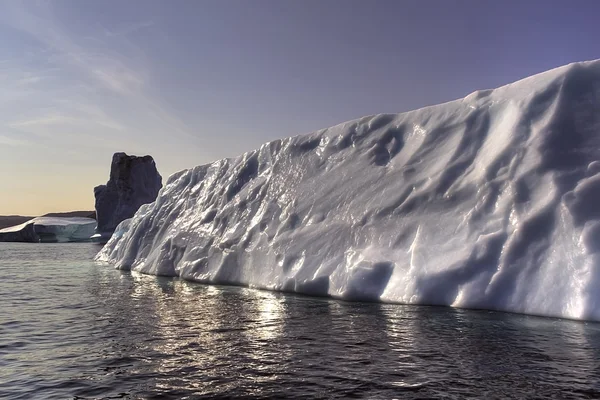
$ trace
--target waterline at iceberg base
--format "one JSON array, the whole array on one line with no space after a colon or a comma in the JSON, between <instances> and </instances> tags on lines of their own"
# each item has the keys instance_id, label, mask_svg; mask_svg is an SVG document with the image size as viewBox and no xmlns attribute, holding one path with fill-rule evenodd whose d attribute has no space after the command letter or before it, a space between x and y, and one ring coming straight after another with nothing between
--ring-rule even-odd
<instances>
[{"instance_id":1,"label":"waterline at iceberg base","mask_svg":"<svg viewBox=\"0 0 600 400\"><path fill-rule=\"evenodd\" d=\"M113 264L120 268L211 283L232 284L352 299L490 309L577 319L600 320L600 60L558 68L497 89L476 92L463 99L410 112L367 117L313 133L275 141L236 158L218 161L173 174L154 203L142 206L132 219L124 221L95 259Z\"/></svg>"}]
</instances>

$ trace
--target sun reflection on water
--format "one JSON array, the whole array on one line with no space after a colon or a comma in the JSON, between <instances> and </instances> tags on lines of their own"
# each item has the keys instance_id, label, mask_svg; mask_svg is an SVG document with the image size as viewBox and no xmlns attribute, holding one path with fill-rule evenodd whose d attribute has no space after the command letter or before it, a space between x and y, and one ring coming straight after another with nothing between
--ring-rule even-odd
<instances>
[{"instance_id":1,"label":"sun reflection on water","mask_svg":"<svg viewBox=\"0 0 600 400\"><path fill-rule=\"evenodd\" d=\"M285 312L283 297L275 293L250 289L246 289L248 295L252 298L256 308L255 312L257 317L256 325L252 329L244 332L252 338L268 341L276 339L282 334L282 330Z\"/></svg>"}]
</instances>

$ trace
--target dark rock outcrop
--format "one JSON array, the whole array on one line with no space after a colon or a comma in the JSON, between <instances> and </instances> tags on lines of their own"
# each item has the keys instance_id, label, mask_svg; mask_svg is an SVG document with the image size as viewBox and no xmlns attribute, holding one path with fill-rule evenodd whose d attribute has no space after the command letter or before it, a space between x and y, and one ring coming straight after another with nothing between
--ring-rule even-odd
<instances>
[{"instance_id":1,"label":"dark rock outcrop","mask_svg":"<svg viewBox=\"0 0 600 400\"><path fill-rule=\"evenodd\" d=\"M15 226L31 220L35 217L31 216L9 215L5 216L0 216L0 229L2 229Z\"/></svg>"},{"instance_id":2,"label":"dark rock outcrop","mask_svg":"<svg viewBox=\"0 0 600 400\"><path fill-rule=\"evenodd\" d=\"M110 178L106 185L101 185L94 188L97 223L95 240L99 241L108 240L120 222L133 216L141 205L153 202L162 186L162 178L158 172L153 158L149 155L141 157L128 155L124 153L115 153L112 158Z\"/></svg>"}]
</instances>

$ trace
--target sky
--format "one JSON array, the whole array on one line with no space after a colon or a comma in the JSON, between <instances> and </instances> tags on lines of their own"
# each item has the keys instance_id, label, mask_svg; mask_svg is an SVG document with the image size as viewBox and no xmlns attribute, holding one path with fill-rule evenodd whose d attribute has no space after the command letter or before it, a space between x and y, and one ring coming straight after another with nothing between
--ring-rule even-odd
<instances>
[{"instance_id":1,"label":"sky","mask_svg":"<svg viewBox=\"0 0 600 400\"><path fill-rule=\"evenodd\" d=\"M93 187L107 182L112 154L119 151L137 155L152 154L163 179L179 170L242 154L270 140L306 133L371 114L407 111L460 98L478 89L494 88L567 63L600 58L600 1L506 0L360 0L88 0L35 1L0 0L0 214L40 215L49 212L94 209Z\"/></svg>"}]
</instances>

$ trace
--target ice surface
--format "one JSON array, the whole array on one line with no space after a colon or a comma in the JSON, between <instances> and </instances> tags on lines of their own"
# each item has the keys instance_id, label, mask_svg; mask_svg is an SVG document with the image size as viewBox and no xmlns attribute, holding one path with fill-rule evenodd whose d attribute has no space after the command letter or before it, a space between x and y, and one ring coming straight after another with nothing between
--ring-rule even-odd
<instances>
[{"instance_id":1,"label":"ice surface","mask_svg":"<svg viewBox=\"0 0 600 400\"><path fill-rule=\"evenodd\" d=\"M155 200L162 185L162 178L158 172L152 156L131 156L124 153L114 153L111 164L110 178L106 185L101 185L94 188L96 214L98 222L95 235L101 242L103 237L108 240L118 224L122 221L132 217L142 204L150 203Z\"/></svg>"},{"instance_id":2,"label":"ice surface","mask_svg":"<svg viewBox=\"0 0 600 400\"><path fill-rule=\"evenodd\" d=\"M96 259L145 273L180 277L203 282L240 285L354 299L490 309L580 319L600 320L600 61L567 65L494 90L478 91L463 99L402 114L370 116L306 135L274 141L234 159L226 159L173 174L154 203L142 206L132 219L123 222Z\"/></svg>"},{"instance_id":3,"label":"ice surface","mask_svg":"<svg viewBox=\"0 0 600 400\"><path fill-rule=\"evenodd\" d=\"M94 232L97 221L91 218L75 217L38 217L16 226L2 229L0 231L0 242L64 242L87 241Z\"/></svg>"}]
</instances>

